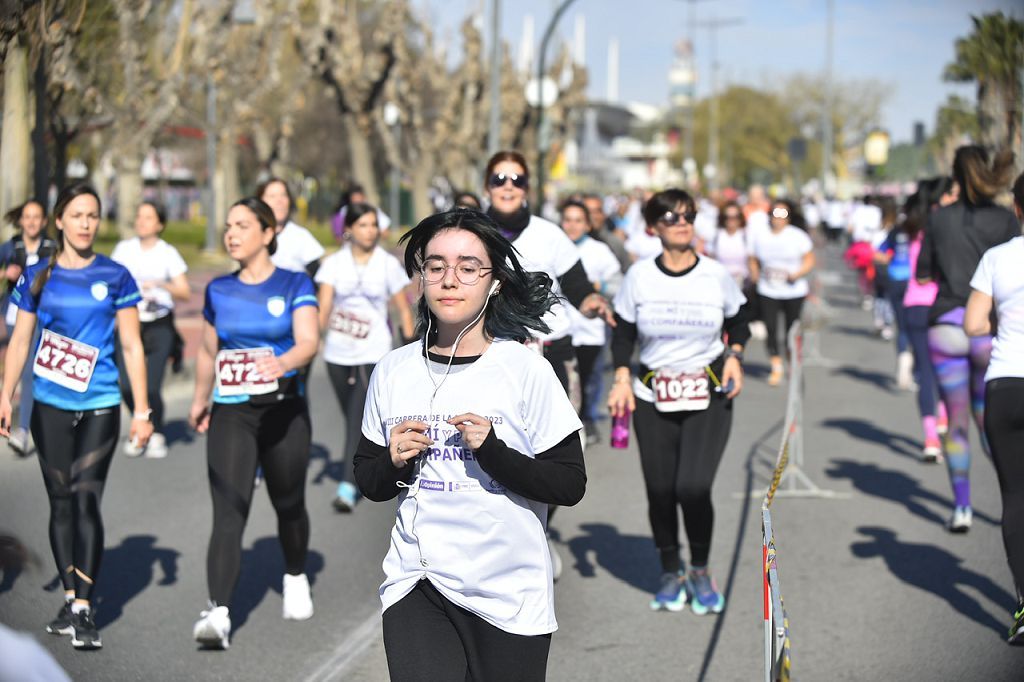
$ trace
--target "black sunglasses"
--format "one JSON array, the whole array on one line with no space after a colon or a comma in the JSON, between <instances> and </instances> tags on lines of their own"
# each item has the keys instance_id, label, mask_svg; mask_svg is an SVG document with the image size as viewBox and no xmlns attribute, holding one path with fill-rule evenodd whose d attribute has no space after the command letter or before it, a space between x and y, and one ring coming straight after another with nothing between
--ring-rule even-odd
<instances>
[{"instance_id":1,"label":"black sunglasses","mask_svg":"<svg viewBox=\"0 0 1024 682\"><path fill-rule=\"evenodd\" d=\"M525 190L528 186L528 176L525 174L514 174L496 173L490 176L489 183L492 188L499 188L505 185L507 180L511 180L514 187Z\"/></svg>"},{"instance_id":2,"label":"black sunglasses","mask_svg":"<svg viewBox=\"0 0 1024 682\"><path fill-rule=\"evenodd\" d=\"M689 224L693 224L697 215L697 211L690 211L679 214L673 211L667 211L664 215L658 218L657 222L666 226L675 226L682 220Z\"/></svg>"}]
</instances>

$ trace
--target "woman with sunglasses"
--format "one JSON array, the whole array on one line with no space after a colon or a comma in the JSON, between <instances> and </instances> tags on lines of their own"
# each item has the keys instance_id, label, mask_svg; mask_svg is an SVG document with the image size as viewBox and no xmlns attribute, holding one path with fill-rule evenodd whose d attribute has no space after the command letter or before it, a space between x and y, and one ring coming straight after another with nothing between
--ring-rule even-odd
<instances>
[{"instance_id":1,"label":"woman with sunglasses","mask_svg":"<svg viewBox=\"0 0 1024 682\"><path fill-rule=\"evenodd\" d=\"M271 258L276 249L276 222L273 210L259 198L249 197L237 201L228 212L223 242L230 257L240 266L236 272L213 279L206 287L202 341L196 362L196 384L188 421L199 433L207 433L207 465L214 518L206 561L209 604L193 627L193 638L206 648L228 649L231 626L229 607L240 570L242 538L251 505L257 464L262 465L270 499L277 516L279 540L284 556L282 617L287 620L306 620L314 615L309 583L305 571L310 528L305 502L306 473L309 459L311 428L301 368L308 366L319 346L317 302L312 280L305 274L276 267Z\"/></svg>"},{"instance_id":2,"label":"woman with sunglasses","mask_svg":"<svg viewBox=\"0 0 1024 682\"><path fill-rule=\"evenodd\" d=\"M802 219L792 203L785 199L776 199L771 206L769 230L759 230L752 236L749 263L751 278L755 283L759 298L760 312L767 330L767 347L770 358L771 370L768 380L769 386L779 386L783 377L783 360L780 348L788 348L788 331L800 317L804 301L809 292L809 285L806 278L816 265L813 244L804 227ZM780 346L778 319L781 314L784 318L783 342Z\"/></svg>"},{"instance_id":3,"label":"woman with sunglasses","mask_svg":"<svg viewBox=\"0 0 1024 682\"><path fill-rule=\"evenodd\" d=\"M711 488L732 427L732 401L743 387L742 351L750 333L741 309L746 298L722 264L699 256L694 249L695 201L686 191L672 188L655 194L643 208L648 230L657 235L664 246L661 255L632 265L615 299L616 326L612 338L614 381L607 402L613 417L632 412L648 501L648 514L662 570L659 588L650 604L652 609L680 611L688 599L694 614L720 613L726 604L708 570L714 518ZM691 550L691 570L686 573L680 554L678 514L681 509ZM639 344L640 369L634 379L629 368L635 345Z\"/></svg>"},{"instance_id":4,"label":"woman with sunglasses","mask_svg":"<svg viewBox=\"0 0 1024 682\"><path fill-rule=\"evenodd\" d=\"M419 274L424 291L419 303L419 329L423 339L386 354L371 375L359 446L354 459L355 476L363 495L378 502L400 497L390 548L383 565L386 576L380 590L383 609L383 635L391 680L544 680L552 632L557 628L553 604L553 573L545 541L549 505L574 505L584 496L586 477L579 434L582 425L547 362L522 344L536 332L546 333L545 314L555 303L550 277L523 269L513 246L484 214L463 208L429 216L404 236L406 273Z\"/></svg>"}]
</instances>

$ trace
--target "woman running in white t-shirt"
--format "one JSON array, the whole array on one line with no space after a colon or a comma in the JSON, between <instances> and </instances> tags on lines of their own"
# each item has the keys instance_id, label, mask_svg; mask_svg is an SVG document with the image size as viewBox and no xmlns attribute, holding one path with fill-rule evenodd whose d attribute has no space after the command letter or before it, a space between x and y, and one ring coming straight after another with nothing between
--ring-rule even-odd
<instances>
[{"instance_id":1,"label":"woman running in white t-shirt","mask_svg":"<svg viewBox=\"0 0 1024 682\"><path fill-rule=\"evenodd\" d=\"M271 260L276 267L295 272L305 272L313 278L326 251L309 230L291 221L291 215L295 206L294 199L286 182L282 178L271 177L259 185L255 195L272 209L276 222L277 238L277 249Z\"/></svg>"},{"instance_id":2,"label":"woman running in white t-shirt","mask_svg":"<svg viewBox=\"0 0 1024 682\"><path fill-rule=\"evenodd\" d=\"M317 274L320 327L325 336L323 351L329 378L345 418L345 437L343 454L348 463L342 474L333 504L338 511L350 513L355 507L358 491L350 481L348 469L360 438L360 428L369 378L377 361L392 349L392 335L388 317L389 303L394 305L400 315L401 332L405 339L412 339L415 333L412 312L404 291L410 280L399 260L378 246L380 235L377 210L367 203L348 204L344 219L341 249L324 260Z\"/></svg>"},{"instance_id":3,"label":"woman running in white t-shirt","mask_svg":"<svg viewBox=\"0 0 1024 682\"><path fill-rule=\"evenodd\" d=\"M649 519L663 569L659 587L650 605L652 609L680 611L688 599L695 614L720 613L726 604L708 570L714 515L710 490L730 433L733 398L739 394L743 385L742 350L750 335L742 308L745 299L732 277L719 262L698 256L694 249L695 202L687 192L672 188L654 195L643 209L649 231L658 235L664 248L659 256L632 265L615 300L616 323L611 344L616 377L607 402L613 417L632 411L647 495ZM691 552L691 571L685 572L680 553L678 513L681 508ZM638 343L640 366L636 378L631 375L630 360Z\"/></svg>"},{"instance_id":4,"label":"woman running in white t-shirt","mask_svg":"<svg viewBox=\"0 0 1024 682\"><path fill-rule=\"evenodd\" d=\"M769 386L779 386L783 376L783 362L781 348L785 348L789 330L800 317L804 301L809 292L809 286L806 278L816 265L813 244L803 227L803 220L792 203L784 199L773 200L770 216L770 230L759 230L751 236L750 277L756 284L760 302L760 312L767 329L767 346L772 370L768 379ZM783 342L780 346L778 317L784 315Z\"/></svg>"},{"instance_id":5,"label":"woman running in white t-shirt","mask_svg":"<svg viewBox=\"0 0 1024 682\"><path fill-rule=\"evenodd\" d=\"M187 301L192 293L186 275L187 265L176 248L162 239L160 235L166 225L166 212L162 205L152 201L144 201L138 206L135 226L136 237L118 242L110 258L126 267L134 279L142 297L138 304L142 340L145 351L148 396L154 432L144 449L128 439L123 446L124 455L134 457L144 453L147 458L161 458L167 456L167 445L164 430L164 404L162 398L162 386L168 362L177 340L177 332L174 325L174 301ZM129 410L135 410L123 359L118 351L118 365L122 396Z\"/></svg>"},{"instance_id":6,"label":"woman running in white t-shirt","mask_svg":"<svg viewBox=\"0 0 1024 682\"><path fill-rule=\"evenodd\" d=\"M984 428L997 472L1003 501L1002 534L1019 601L1007 640L1012 643L1024 638L1024 557L1024 268L1024 237L1018 236L986 251L970 283L972 290L965 310L963 328L969 336L984 336L992 333L990 318L994 308L997 320L997 327L985 380ZM1024 218L1024 173L1017 178L1013 188L1015 213L1018 221Z\"/></svg>"},{"instance_id":7,"label":"woman running in white t-shirt","mask_svg":"<svg viewBox=\"0 0 1024 682\"><path fill-rule=\"evenodd\" d=\"M361 493L380 502L400 497L380 591L383 607L383 634L390 675L394 680L544 680L551 633L557 628L554 612L552 568L546 542L548 505L574 505L583 497L586 480L579 431L582 426L548 362L523 344L534 332L548 331L542 316L555 304L551 280L545 273L525 271L512 245L484 213L459 208L428 217L404 236L406 273L419 275L424 290L418 308L423 339L388 353L372 373L354 469Z\"/></svg>"}]
</instances>

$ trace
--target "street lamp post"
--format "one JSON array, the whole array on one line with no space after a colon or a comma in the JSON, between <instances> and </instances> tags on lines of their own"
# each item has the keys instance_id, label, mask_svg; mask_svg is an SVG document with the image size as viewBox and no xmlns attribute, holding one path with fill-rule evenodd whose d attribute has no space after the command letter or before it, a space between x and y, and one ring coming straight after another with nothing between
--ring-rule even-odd
<instances>
[{"instance_id":1,"label":"street lamp post","mask_svg":"<svg viewBox=\"0 0 1024 682\"><path fill-rule=\"evenodd\" d=\"M501 17L501 0L491 0L491 38L490 75L490 113L488 137L488 155L497 153L500 143L501 107Z\"/></svg>"},{"instance_id":2,"label":"street lamp post","mask_svg":"<svg viewBox=\"0 0 1024 682\"><path fill-rule=\"evenodd\" d=\"M719 136L719 104L717 79L719 66L717 54L717 36L719 28L741 24L744 20L737 18L728 19L713 19L699 23L701 26L710 29L711 41L711 57L712 61L711 74L711 89L709 113L708 159L704 174L708 181L709 188L713 190L718 188L720 183ZM707 172L710 166L711 173Z\"/></svg>"},{"instance_id":3,"label":"street lamp post","mask_svg":"<svg viewBox=\"0 0 1024 682\"><path fill-rule=\"evenodd\" d=\"M536 78L537 90L535 135L537 148L537 205L535 209L536 215L541 215L545 199L545 160L547 141L542 139L542 133L544 122L544 109L549 104L545 102L543 83L546 64L546 50L558 21L568 8L576 0L563 0L554 13L545 31L540 45Z\"/></svg>"}]
</instances>

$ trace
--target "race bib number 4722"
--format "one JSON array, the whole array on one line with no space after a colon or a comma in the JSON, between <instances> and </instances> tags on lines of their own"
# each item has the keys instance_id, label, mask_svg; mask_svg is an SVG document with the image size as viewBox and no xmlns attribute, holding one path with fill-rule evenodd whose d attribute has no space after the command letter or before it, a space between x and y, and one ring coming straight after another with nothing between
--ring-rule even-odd
<instances>
[{"instance_id":1,"label":"race bib number 4722","mask_svg":"<svg viewBox=\"0 0 1024 682\"><path fill-rule=\"evenodd\" d=\"M222 349L216 356L215 365L218 391L221 396L262 395L276 391L279 386L277 379L266 378L257 371L256 361L261 358L275 355L273 350L270 346L250 349Z\"/></svg>"},{"instance_id":2,"label":"race bib number 4722","mask_svg":"<svg viewBox=\"0 0 1024 682\"><path fill-rule=\"evenodd\" d=\"M76 392L83 393L87 390L97 363L100 350L92 346L61 335L48 329L43 329L33 365L33 374Z\"/></svg>"},{"instance_id":3,"label":"race bib number 4722","mask_svg":"<svg viewBox=\"0 0 1024 682\"><path fill-rule=\"evenodd\" d=\"M656 410L663 412L692 411L704 410L710 405L710 389L708 376L704 371L689 373L674 372L667 370L659 370L652 379L652 386L654 393Z\"/></svg>"}]
</instances>

